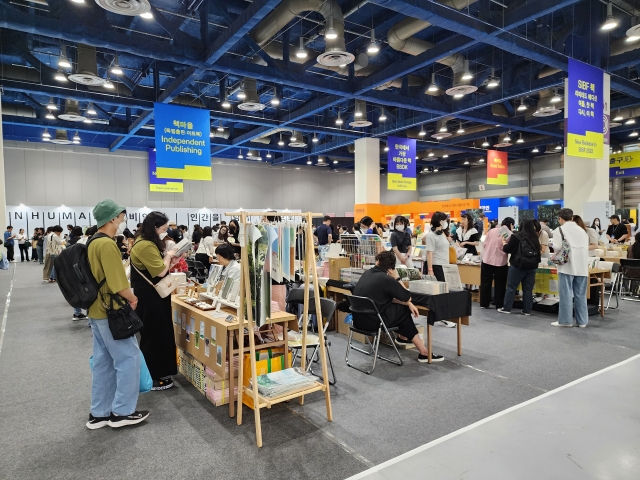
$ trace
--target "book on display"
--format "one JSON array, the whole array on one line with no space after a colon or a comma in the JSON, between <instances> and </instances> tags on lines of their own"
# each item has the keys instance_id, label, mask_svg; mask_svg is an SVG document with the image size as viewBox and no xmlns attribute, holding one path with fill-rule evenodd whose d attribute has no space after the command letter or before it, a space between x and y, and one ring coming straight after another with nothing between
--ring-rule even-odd
<instances>
[{"instance_id":1,"label":"book on display","mask_svg":"<svg viewBox=\"0 0 640 480\"><path fill-rule=\"evenodd\" d=\"M174 257L178 257L187 252L192 248L192 244L190 240L189 239L185 237L181 241L177 243L175 247L176 251L174 255Z\"/></svg>"}]
</instances>

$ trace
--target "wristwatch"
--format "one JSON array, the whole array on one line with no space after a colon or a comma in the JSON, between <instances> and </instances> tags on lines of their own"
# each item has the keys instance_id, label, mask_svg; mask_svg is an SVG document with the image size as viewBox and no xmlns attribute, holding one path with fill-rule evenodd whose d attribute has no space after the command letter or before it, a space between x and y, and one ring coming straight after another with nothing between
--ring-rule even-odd
<instances>
[{"instance_id":1,"label":"wristwatch","mask_svg":"<svg viewBox=\"0 0 640 480\"><path fill-rule=\"evenodd\" d=\"M399 277L397 279L395 279L399 282L403 280Z\"/></svg>"}]
</instances>

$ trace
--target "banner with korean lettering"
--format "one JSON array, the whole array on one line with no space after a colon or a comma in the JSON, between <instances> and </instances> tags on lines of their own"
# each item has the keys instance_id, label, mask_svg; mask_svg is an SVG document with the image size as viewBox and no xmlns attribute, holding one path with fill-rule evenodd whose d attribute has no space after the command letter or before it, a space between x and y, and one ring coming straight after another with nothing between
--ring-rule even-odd
<instances>
[{"instance_id":1,"label":"banner with korean lettering","mask_svg":"<svg viewBox=\"0 0 640 480\"><path fill-rule=\"evenodd\" d=\"M154 192L177 193L182 193L184 185L182 180L174 179L158 179L156 172L156 153L155 149L148 149L149 192Z\"/></svg>"},{"instance_id":2,"label":"banner with korean lettering","mask_svg":"<svg viewBox=\"0 0 640 480\"><path fill-rule=\"evenodd\" d=\"M610 177L619 177L636 176L640 175L640 151L633 152L627 152L610 155Z\"/></svg>"},{"instance_id":3,"label":"banner with korean lettering","mask_svg":"<svg viewBox=\"0 0 640 480\"><path fill-rule=\"evenodd\" d=\"M388 137L387 144L389 148L388 157L388 181L387 186L388 190L402 190L409 191L417 189L416 174L416 140L396 137Z\"/></svg>"},{"instance_id":4,"label":"banner with korean lettering","mask_svg":"<svg viewBox=\"0 0 640 480\"><path fill-rule=\"evenodd\" d=\"M604 72L597 68L570 58L569 63L569 71L566 94L566 113L565 143L568 155L576 157L600 159L604 157L605 108L604 101Z\"/></svg>"},{"instance_id":5,"label":"banner with korean lettering","mask_svg":"<svg viewBox=\"0 0 640 480\"><path fill-rule=\"evenodd\" d=\"M192 180L212 180L210 145L210 118L209 111L203 109L159 103L155 103L154 108L156 151L156 172L157 178Z\"/></svg>"},{"instance_id":6,"label":"banner with korean lettering","mask_svg":"<svg viewBox=\"0 0 640 480\"><path fill-rule=\"evenodd\" d=\"M487 152L487 184L492 185L508 185L508 153L503 151L489 150Z\"/></svg>"}]
</instances>

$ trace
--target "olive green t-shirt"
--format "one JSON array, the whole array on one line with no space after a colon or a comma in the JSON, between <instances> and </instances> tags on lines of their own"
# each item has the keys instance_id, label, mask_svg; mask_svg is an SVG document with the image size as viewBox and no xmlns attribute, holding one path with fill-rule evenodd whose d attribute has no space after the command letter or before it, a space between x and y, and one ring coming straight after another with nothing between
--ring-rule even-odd
<instances>
[{"instance_id":1,"label":"olive green t-shirt","mask_svg":"<svg viewBox=\"0 0 640 480\"><path fill-rule=\"evenodd\" d=\"M166 269L163 258L157 246L151 241L138 238L131 249L130 258L133 265L140 270L146 270L150 273L151 277L156 277Z\"/></svg>"},{"instance_id":2,"label":"olive green t-shirt","mask_svg":"<svg viewBox=\"0 0 640 480\"><path fill-rule=\"evenodd\" d=\"M103 279L107 279L100 292L104 295L105 302L109 302L109 297L108 293L115 293L126 289L130 287L122 261L121 253L116 243L113 239L107 237L104 237L93 240L89 245L88 250L88 258L92 274L99 284ZM100 293L89 309L87 314L89 318L98 319L107 319L106 311L103 305Z\"/></svg>"}]
</instances>

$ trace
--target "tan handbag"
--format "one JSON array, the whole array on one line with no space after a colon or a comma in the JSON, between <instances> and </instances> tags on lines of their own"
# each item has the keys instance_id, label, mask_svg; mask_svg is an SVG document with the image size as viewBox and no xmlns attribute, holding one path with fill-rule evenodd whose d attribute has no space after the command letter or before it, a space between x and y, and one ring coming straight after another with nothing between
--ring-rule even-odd
<instances>
[{"instance_id":1,"label":"tan handbag","mask_svg":"<svg viewBox=\"0 0 640 480\"><path fill-rule=\"evenodd\" d=\"M131 262L130 264L157 292L161 298L165 298L175 291L178 286L178 280L169 273L160 281L156 284L154 284Z\"/></svg>"}]
</instances>

